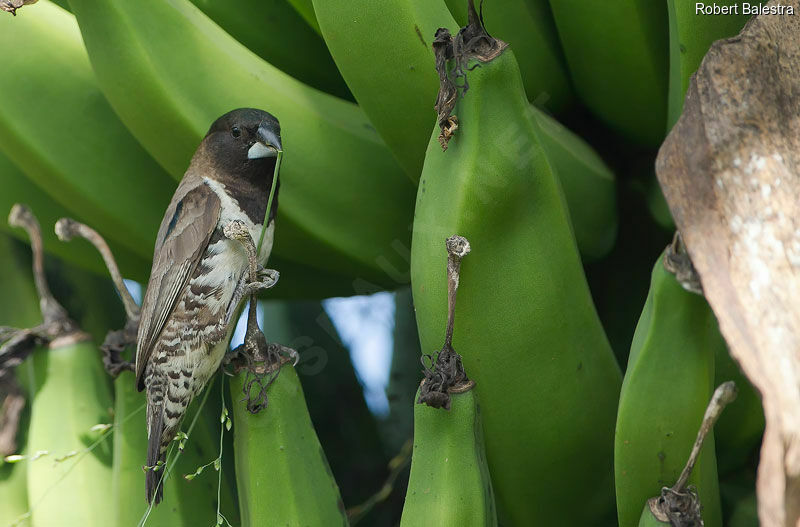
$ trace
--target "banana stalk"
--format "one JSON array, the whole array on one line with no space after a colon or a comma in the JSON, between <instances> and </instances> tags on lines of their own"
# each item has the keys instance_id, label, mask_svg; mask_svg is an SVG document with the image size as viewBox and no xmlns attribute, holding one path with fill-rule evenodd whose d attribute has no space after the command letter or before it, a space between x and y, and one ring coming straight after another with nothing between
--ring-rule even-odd
<instances>
[{"instance_id":1,"label":"banana stalk","mask_svg":"<svg viewBox=\"0 0 800 527\"><path fill-rule=\"evenodd\" d=\"M256 397L260 387L259 383L248 384L248 373L240 373L231 379L230 392L233 403L233 427L237 485L243 526L280 525L349 525L337 486L311 423L300 383L293 367L284 363L278 372L267 372L266 376L278 374L268 391L268 406L257 414L251 414L241 401L243 392L246 396Z\"/></svg>"},{"instance_id":2,"label":"banana stalk","mask_svg":"<svg viewBox=\"0 0 800 527\"><path fill-rule=\"evenodd\" d=\"M422 349L434 349L440 340L447 295L439 274L444 262L440 241L455 232L465 235L475 247L480 247L465 265L459 311L466 330L455 337L453 345L463 355L465 368L479 385L488 459L501 522L524 525L534 518L543 524L577 525L594 524L613 507L612 461L613 433L621 375L592 302L572 232L562 191L539 142L541 130L531 115L513 53L495 41L494 58L467 72L470 89L456 104L454 112L460 124L443 152L437 132L431 136L417 198L412 248L412 286ZM552 474L546 479L531 478L537 474ZM470 35L480 34L473 21ZM443 137L453 130L446 128Z\"/></svg>"},{"instance_id":3,"label":"banana stalk","mask_svg":"<svg viewBox=\"0 0 800 527\"><path fill-rule=\"evenodd\" d=\"M644 502L678 479L691 449L706 408L706 403L714 389L714 362L717 349L725 350L725 343L720 335L715 317L704 298L684 289L676 277L664 268L663 260L674 261L675 249L673 245L654 266L650 291L635 332L621 394L617 419L614 461L619 526L626 527L638 525ZM688 484L695 485L703 506L705 523L709 526L721 526L721 513L713 435L701 453Z\"/></svg>"},{"instance_id":4,"label":"banana stalk","mask_svg":"<svg viewBox=\"0 0 800 527\"><path fill-rule=\"evenodd\" d=\"M509 43L513 50L517 59L528 99L537 106L556 113L566 110L572 103L574 96L559 38L547 0L492 0L483 3L480 10L488 32L493 36ZM464 0L445 0L448 6L459 25L466 25L468 17L468 2Z\"/></svg>"},{"instance_id":5,"label":"banana stalk","mask_svg":"<svg viewBox=\"0 0 800 527\"><path fill-rule=\"evenodd\" d=\"M668 68L668 17L663 2L649 0L599 2L592 0L550 0L550 4L571 76L578 95L591 111L612 128L634 142L653 147L659 145L665 134L667 103Z\"/></svg>"},{"instance_id":6,"label":"banana stalk","mask_svg":"<svg viewBox=\"0 0 800 527\"><path fill-rule=\"evenodd\" d=\"M0 148L37 186L65 208L76 213L97 227L108 237L146 261L152 257L152 245L164 210L176 184L141 147L115 114L98 87L74 16L46 0L42 0L20 17L0 16L0 48L7 50L0 73L0 91L15 94L14 103L0 105Z\"/></svg>"},{"instance_id":7,"label":"banana stalk","mask_svg":"<svg viewBox=\"0 0 800 527\"><path fill-rule=\"evenodd\" d=\"M231 35L253 52L272 65L302 82L320 90L344 98L352 99L349 90L338 71L324 42L320 36L287 0L237 0L226 2L211 0L192 0L193 3Z\"/></svg>"},{"instance_id":8,"label":"banana stalk","mask_svg":"<svg viewBox=\"0 0 800 527\"><path fill-rule=\"evenodd\" d=\"M316 286L331 288L332 279L318 279L319 268L336 277L340 292L352 291L353 276L377 284L387 285L408 281L406 255L393 247L408 242L414 187L393 161L390 153L356 106L310 88L267 64L217 26L187 0L142 0L135 3L117 0L71 0L99 83L118 115L149 152L177 179L182 175L197 144L215 118L235 107L257 107L270 111L283 122L282 135L286 153L281 169L280 224L272 264L287 271L276 292L316 295Z\"/></svg>"}]
</instances>

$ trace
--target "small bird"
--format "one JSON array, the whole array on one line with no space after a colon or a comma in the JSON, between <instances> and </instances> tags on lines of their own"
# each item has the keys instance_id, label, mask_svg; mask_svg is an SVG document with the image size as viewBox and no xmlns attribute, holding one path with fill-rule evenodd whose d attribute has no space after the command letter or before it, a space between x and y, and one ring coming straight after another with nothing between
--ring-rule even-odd
<instances>
[{"instance_id":1,"label":"small bird","mask_svg":"<svg viewBox=\"0 0 800 527\"><path fill-rule=\"evenodd\" d=\"M232 111L215 120L199 146L165 213L156 239L152 270L142 305L135 364L137 389L146 389L148 445L146 479L146 500L155 505L162 500L164 466L152 469L165 460L167 448L177 433L189 403L202 390L221 364L234 326L232 319L242 301L267 282L248 282L248 257L243 245L238 241L226 238L222 230L235 219L242 222L256 243L260 238L278 152L282 150L279 121L266 111L245 108ZM277 183L263 240L258 256L259 265L264 265L272 249L278 190Z\"/></svg>"}]
</instances>

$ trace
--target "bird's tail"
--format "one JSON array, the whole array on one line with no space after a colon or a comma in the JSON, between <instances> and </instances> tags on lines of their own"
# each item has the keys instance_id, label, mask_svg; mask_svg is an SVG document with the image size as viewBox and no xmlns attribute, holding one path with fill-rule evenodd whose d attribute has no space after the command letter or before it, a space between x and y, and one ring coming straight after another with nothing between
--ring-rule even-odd
<instances>
[{"instance_id":1,"label":"bird's tail","mask_svg":"<svg viewBox=\"0 0 800 527\"><path fill-rule=\"evenodd\" d=\"M166 468L164 461L166 456L162 452L161 446L164 429L164 413L161 405L154 405L152 408L148 407L148 442L146 480L146 499L148 504L158 505L163 497L163 478Z\"/></svg>"}]
</instances>

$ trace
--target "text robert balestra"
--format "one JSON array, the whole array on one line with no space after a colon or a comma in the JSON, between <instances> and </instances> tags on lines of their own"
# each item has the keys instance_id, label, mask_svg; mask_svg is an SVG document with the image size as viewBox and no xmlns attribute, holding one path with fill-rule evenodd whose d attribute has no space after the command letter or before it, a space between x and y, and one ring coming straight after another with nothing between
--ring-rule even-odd
<instances>
[{"instance_id":1,"label":"text robert balestra","mask_svg":"<svg viewBox=\"0 0 800 527\"><path fill-rule=\"evenodd\" d=\"M727 5L721 5L714 3L709 4L700 2L697 2L695 6L695 15L794 15L795 11L794 6L777 4L778 5L762 5L755 3L747 3Z\"/></svg>"}]
</instances>

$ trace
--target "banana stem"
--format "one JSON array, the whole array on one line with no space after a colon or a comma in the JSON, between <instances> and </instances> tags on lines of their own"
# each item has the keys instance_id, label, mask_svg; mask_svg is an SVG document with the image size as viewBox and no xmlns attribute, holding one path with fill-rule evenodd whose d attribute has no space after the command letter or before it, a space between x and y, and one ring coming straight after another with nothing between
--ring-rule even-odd
<instances>
[{"instance_id":1,"label":"banana stem","mask_svg":"<svg viewBox=\"0 0 800 527\"><path fill-rule=\"evenodd\" d=\"M457 291L459 286L461 259L470 252L470 246L468 240L462 236L454 235L446 240L446 247L448 255L447 269L448 283L448 316L445 339L445 348L451 348L454 325L455 308Z\"/></svg>"},{"instance_id":2,"label":"banana stem","mask_svg":"<svg viewBox=\"0 0 800 527\"><path fill-rule=\"evenodd\" d=\"M40 224L29 208L20 204L15 204L10 211L8 221L11 226L23 228L29 236L31 244L33 257L33 271L35 284L40 300L40 308L42 313L44 326L59 326L53 330L59 333L66 333L70 330L78 331L76 325L70 320L66 311L53 296L48 286L44 271L43 245Z\"/></svg>"},{"instance_id":3,"label":"banana stem","mask_svg":"<svg viewBox=\"0 0 800 527\"><path fill-rule=\"evenodd\" d=\"M715 391L705 413L692 450L686 465L672 489L673 492L678 493L682 492L690 476L699 455L705 439L707 435L712 429L725 407L737 397L737 389L734 381L729 381L720 385Z\"/></svg>"},{"instance_id":4,"label":"banana stem","mask_svg":"<svg viewBox=\"0 0 800 527\"><path fill-rule=\"evenodd\" d=\"M71 218L61 218L55 225L55 231L60 240L69 241L76 236L80 236L90 242L102 256L116 289L122 300L128 321L139 320L140 310L124 283L121 273L113 255L107 243L101 235L90 227Z\"/></svg>"}]
</instances>

